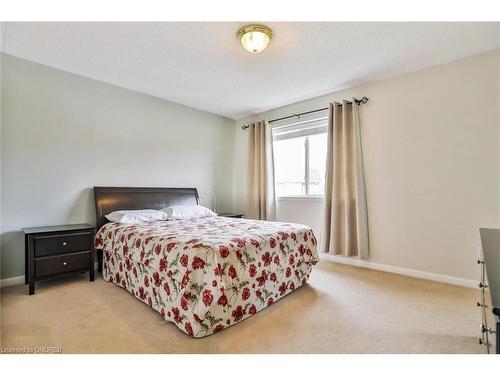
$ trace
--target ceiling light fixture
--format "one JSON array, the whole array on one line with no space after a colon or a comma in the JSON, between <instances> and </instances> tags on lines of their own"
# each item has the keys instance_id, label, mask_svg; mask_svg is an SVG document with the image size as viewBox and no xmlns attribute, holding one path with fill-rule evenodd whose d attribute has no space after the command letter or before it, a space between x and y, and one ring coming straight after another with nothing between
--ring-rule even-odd
<instances>
[{"instance_id":1,"label":"ceiling light fixture","mask_svg":"<svg viewBox=\"0 0 500 375\"><path fill-rule=\"evenodd\" d=\"M237 33L237 37L244 49L253 54L261 52L266 49L272 37L272 33L271 29L265 26L261 25L248 25L241 28Z\"/></svg>"}]
</instances>

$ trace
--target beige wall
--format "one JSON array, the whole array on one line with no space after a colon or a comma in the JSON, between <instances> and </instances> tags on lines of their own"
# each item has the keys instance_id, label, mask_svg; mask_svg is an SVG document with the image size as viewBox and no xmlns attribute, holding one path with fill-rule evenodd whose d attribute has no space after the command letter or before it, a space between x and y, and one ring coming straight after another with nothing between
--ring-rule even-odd
<instances>
[{"instance_id":1,"label":"beige wall","mask_svg":"<svg viewBox=\"0 0 500 375\"><path fill-rule=\"evenodd\" d=\"M226 211L232 209L231 192L232 171L230 159L234 134L234 121L229 119L134 92L9 56L3 54L2 95L1 169L2 217L1 245L2 249L2 279L24 274L24 240L20 231L21 227L95 221L91 187L98 185L133 186L171 186L198 187L202 203L211 204L205 191L216 191L218 208Z\"/></svg>"},{"instance_id":2,"label":"beige wall","mask_svg":"<svg viewBox=\"0 0 500 375\"><path fill-rule=\"evenodd\" d=\"M500 76L500 49L491 52L447 64L308 100L237 121L235 136L235 156L234 203L237 210L244 210L245 201L247 133L240 129L241 125L255 118L274 118L326 106L331 101L344 98L368 96L371 100L362 110L364 133L364 145L371 248L371 262L468 279L477 279L478 268L474 262L479 241L478 230L479 226L500 227L500 127L499 108ZM315 228L321 228L322 205L317 202L278 201L278 221L301 221Z\"/></svg>"}]
</instances>

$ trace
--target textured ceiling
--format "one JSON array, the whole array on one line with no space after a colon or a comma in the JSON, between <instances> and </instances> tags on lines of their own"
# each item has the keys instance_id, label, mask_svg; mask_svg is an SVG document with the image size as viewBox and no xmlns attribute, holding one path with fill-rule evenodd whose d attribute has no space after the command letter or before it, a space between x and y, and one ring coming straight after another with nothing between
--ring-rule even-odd
<instances>
[{"instance_id":1,"label":"textured ceiling","mask_svg":"<svg viewBox=\"0 0 500 375\"><path fill-rule=\"evenodd\" d=\"M95 79L236 119L333 91L446 62L500 47L500 23L291 23L275 22L267 23L273 30L274 36L268 49L260 54L253 55L244 51L235 37L237 30L246 23L190 23L5 23L2 50L8 54Z\"/></svg>"}]
</instances>

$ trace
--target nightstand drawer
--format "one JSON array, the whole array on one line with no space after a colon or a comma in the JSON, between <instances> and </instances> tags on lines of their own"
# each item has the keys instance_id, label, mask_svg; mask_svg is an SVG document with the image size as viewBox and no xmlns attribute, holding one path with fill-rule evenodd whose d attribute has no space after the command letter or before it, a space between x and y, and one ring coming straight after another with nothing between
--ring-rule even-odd
<instances>
[{"instance_id":1,"label":"nightstand drawer","mask_svg":"<svg viewBox=\"0 0 500 375\"><path fill-rule=\"evenodd\" d=\"M76 233L39 237L34 237L34 253L35 257L39 257L60 254L89 250L91 249L92 233L88 232L89 233Z\"/></svg>"},{"instance_id":2,"label":"nightstand drawer","mask_svg":"<svg viewBox=\"0 0 500 375\"><path fill-rule=\"evenodd\" d=\"M37 278L46 276L56 274L80 270L88 270L90 266L90 252L85 252L81 253L77 253L68 255L56 256L39 259L35 259L35 277Z\"/></svg>"}]
</instances>

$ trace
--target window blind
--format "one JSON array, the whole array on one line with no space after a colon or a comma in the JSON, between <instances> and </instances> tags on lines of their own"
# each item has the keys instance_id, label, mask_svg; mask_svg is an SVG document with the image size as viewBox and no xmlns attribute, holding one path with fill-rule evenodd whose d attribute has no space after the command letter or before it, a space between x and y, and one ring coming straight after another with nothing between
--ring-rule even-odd
<instances>
[{"instance_id":1,"label":"window blind","mask_svg":"<svg viewBox=\"0 0 500 375\"><path fill-rule=\"evenodd\" d=\"M305 121L297 122L291 124L273 128L272 130L273 136L273 140L275 141L306 136L327 132L327 117L323 117L317 119Z\"/></svg>"}]
</instances>

